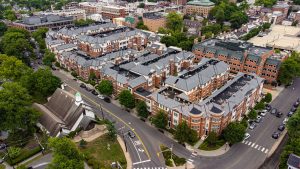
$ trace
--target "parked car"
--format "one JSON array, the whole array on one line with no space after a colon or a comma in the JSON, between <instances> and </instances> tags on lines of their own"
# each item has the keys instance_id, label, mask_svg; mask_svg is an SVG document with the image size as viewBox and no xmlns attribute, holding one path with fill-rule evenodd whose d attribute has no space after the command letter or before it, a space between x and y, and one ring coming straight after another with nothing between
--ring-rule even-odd
<instances>
[{"instance_id":1,"label":"parked car","mask_svg":"<svg viewBox=\"0 0 300 169\"><path fill-rule=\"evenodd\" d=\"M285 118L283 121L283 123L285 126L288 121L288 118Z\"/></svg>"},{"instance_id":2,"label":"parked car","mask_svg":"<svg viewBox=\"0 0 300 169\"><path fill-rule=\"evenodd\" d=\"M112 103L111 102L110 98L106 97L105 96L103 100L108 103Z\"/></svg>"},{"instance_id":3,"label":"parked car","mask_svg":"<svg viewBox=\"0 0 300 169\"><path fill-rule=\"evenodd\" d=\"M100 94L97 96L97 97L103 100L104 98L104 96Z\"/></svg>"},{"instance_id":4,"label":"parked car","mask_svg":"<svg viewBox=\"0 0 300 169\"><path fill-rule=\"evenodd\" d=\"M295 112L297 108L296 107L292 107L290 110L290 111Z\"/></svg>"},{"instance_id":5,"label":"parked car","mask_svg":"<svg viewBox=\"0 0 300 169\"><path fill-rule=\"evenodd\" d=\"M256 124L255 123L251 123L249 127L249 129L253 130L256 126Z\"/></svg>"},{"instance_id":6,"label":"parked car","mask_svg":"<svg viewBox=\"0 0 300 169\"><path fill-rule=\"evenodd\" d=\"M247 140L250 136L250 134L249 133L245 133L244 140Z\"/></svg>"},{"instance_id":7,"label":"parked car","mask_svg":"<svg viewBox=\"0 0 300 169\"><path fill-rule=\"evenodd\" d=\"M266 104L265 107L267 111L270 111L272 108L270 104Z\"/></svg>"},{"instance_id":8,"label":"parked car","mask_svg":"<svg viewBox=\"0 0 300 169\"><path fill-rule=\"evenodd\" d=\"M297 100L294 104L294 107L298 107L299 106L299 102Z\"/></svg>"},{"instance_id":9,"label":"parked car","mask_svg":"<svg viewBox=\"0 0 300 169\"><path fill-rule=\"evenodd\" d=\"M262 119L262 117L261 116L257 116L256 120L255 121L256 123L260 123Z\"/></svg>"},{"instance_id":10,"label":"parked car","mask_svg":"<svg viewBox=\"0 0 300 169\"><path fill-rule=\"evenodd\" d=\"M278 111L276 114L276 117L281 118L283 114L283 113Z\"/></svg>"},{"instance_id":11,"label":"parked car","mask_svg":"<svg viewBox=\"0 0 300 169\"><path fill-rule=\"evenodd\" d=\"M289 112L288 112L287 116L290 117L295 113L291 111Z\"/></svg>"},{"instance_id":12,"label":"parked car","mask_svg":"<svg viewBox=\"0 0 300 169\"><path fill-rule=\"evenodd\" d=\"M261 116L265 117L268 111L266 109L261 111L260 116Z\"/></svg>"},{"instance_id":13,"label":"parked car","mask_svg":"<svg viewBox=\"0 0 300 169\"><path fill-rule=\"evenodd\" d=\"M97 96L98 94L99 93L95 90L92 90L91 94L92 92L92 94Z\"/></svg>"},{"instance_id":14,"label":"parked car","mask_svg":"<svg viewBox=\"0 0 300 169\"><path fill-rule=\"evenodd\" d=\"M2 150L6 148L6 144L2 143L0 145L0 150Z\"/></svg>"},{"instance_id":15,"label":"parked car","mask_svg":"<svg viewBox=\"0 0 300 169\"><path fill-rule=\"evenodd\" d=\"M275 132L272 134L272 138L277 139L279 138L280 134L279 132Z\"/></svg>"},{"instance_id":16,"label":"parked car","mask_svg":"<svg viewBox=\"0 0 300 169\"><path fill-rule=\"evenodd\" d=\"M280 125L278 128L279 131L283 131L285 128L285 126L284 125Z\"/></svg>"},{"instance_id":17,"label":"parked car","mask_svg":"<svg viewBox=\"0 0 300 169\"><path fill-rule=\"evenodd\" d=\"M86 85L83 83L81 83L80 86L82 88L86 88Z\"/></svg>"},{"instance_id":18,"label":"parked car","mask_svg":"<svg viewBox=\"0 0 300 169\"><path fill-rule=\"evenodd\" d=\"M271 114L276 114L277 113L277 109L275 108L274 107L271 111Z\"/></svg>"},{"instance_id":19,"label":"parked car","mask_svg":"<svg viewBox=\"0 0 300 169\"><path fill-rule=\"evenodd\" d=\"M128 135L130 138L134 138L135 136L135 135L132 131L128 131Z\"/></svg>"}]
</instances>

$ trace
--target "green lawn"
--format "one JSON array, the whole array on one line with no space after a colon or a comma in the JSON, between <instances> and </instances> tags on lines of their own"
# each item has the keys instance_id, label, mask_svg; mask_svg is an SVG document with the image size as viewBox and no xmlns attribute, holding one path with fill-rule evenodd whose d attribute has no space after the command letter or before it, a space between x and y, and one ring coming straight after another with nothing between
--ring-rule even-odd
<instances>
[{"instance_id":1,"label":"green lawn","mask_svg":"<svg viewBox=\"0 0 300 169\"><path fill-rule=\"evenodd\" d=\"M0 164L0 169L5 169L6 167L2 164Z\"/></svg>"},{"instance_id":2,"label":"green lawn","mask_svg":"<svg viewBox=\"0 0 300 169\"><path fill-rule=\"evenodd\" d=\"M223 139L219 139L216 143L215 145L209 145L207 141L205 140L199 147L200 150L210 151L218 149L224 145L225 144L225 140Z\"/></svg>"},{"instance_id":3,"label":"green lawn","mask_svg":"<svg viewBox=\"0 0 300 169\"><path fill-rule=\"evenodd\" d=\"M126 159L120 146L117 140L113 141L111 140L107 134L106 134L87 144L84 148L80 148L80 149L84 154L86 157L87 163L94 168L98 168L92 166L101 166L101 168L110 168L111 163L117 161L121 164L124 169L126 169L126 163L127 165ZM110 150L107 149L109 143Z\"/></svg>"}]
</instances>

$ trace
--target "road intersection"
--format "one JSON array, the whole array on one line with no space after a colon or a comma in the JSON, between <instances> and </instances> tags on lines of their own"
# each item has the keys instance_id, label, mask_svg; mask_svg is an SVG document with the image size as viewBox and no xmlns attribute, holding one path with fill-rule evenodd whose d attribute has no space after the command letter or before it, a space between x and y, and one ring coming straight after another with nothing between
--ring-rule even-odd
<instances>
[{"instance_id":1,"label":"road intersection","mask_svg":"<svg viewBox=\"0 0 300 169\"><path fill-rule=\"evenodd\" d=\"M105 117L112 121L115 121L116 128L119 129L123 127L124 133L130 130L134 132L136 136L135 138L129 138L127 134L124 138L133 162L133 168L160 168L165 167L164 162L161 156L157 156L157 152L159 152L159 145L163 144L169 147L173 145L173 151L177 156L186 158L196 166L196 168L203 169L257 169L265 160L268 156L276 140L271 138L272 134L283 121L284 117L278 118L270 114L267 114L259 125L252 131L248 131L252 136L246 141L233 145L228 152L220 156L214 157L206 157L194 154L172 139L166 136L153 127L148 125L144 122L117 106L111 103L107 103L85 90L79 87L80 84L72 79L73 78L60 71L54 71L53 73L60 78L73 90L79 91L82 95L86 102L92 106L96 107L96 112L100 118L102 113L100 107L102 108ZM294 102L299 96L300 90L300 79L296 79L293 85L283 90L277 98L270 104L276 108L286 116L288 111Z\"/></svg>"}]
</instances>

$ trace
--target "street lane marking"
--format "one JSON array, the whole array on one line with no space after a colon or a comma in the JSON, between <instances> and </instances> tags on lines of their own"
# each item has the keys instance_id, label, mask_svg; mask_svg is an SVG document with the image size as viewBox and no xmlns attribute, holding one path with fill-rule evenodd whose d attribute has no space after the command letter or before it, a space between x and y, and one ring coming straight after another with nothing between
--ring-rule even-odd
<instances>
[{"instance_id":1,"label":"street lane marking","mask_svg":"<svg viewBox=\"0 0 300 169\"><path fill-rule=\"evenodd\" d=\"M261 151L264 152L265 148L263 147Z\"/></svg>"},{"instance_id":2,"label":"street lane marking","mask_svg":"<svg viewBox=\"0 0 300 169\"><path fill-rule=\"evenodd\" d=\"M254 147L255 143L254 143L250 146L253 147Z\"/></svg>"},{"instance_id":3,"label":"street lane marking","mask_svg":"<svg viewBox=\"0 0 300 169\"><path fill-rule=\"evenodd\" d=\"M133 128L122 119L118 117L118 116L114 114L109 110L106 108L101 105L103 104L100 104L91 99L81 92L80 92L82 96L89 100L89 101L93 103L99 107L100 107L105 111L116 118L123 123L134 132L138 139L140 140L149 159L150 160L151 158L147 148L146 147L144 143L140 137ZM69 84L68 86L75 91L78 91L79 93L79 90L76 90L73 86L72 88ZM62 75L65 76L68 78L70 78L66 76L67 75Z\"/></svg>"},{"instance_id":4,"label":"street lane marking","mask_svg":"<svg viewBox=\"0 0 300 169\"><path fill-rule=\"evenodd\" d=\"M247 144L249 141L247 141L243 142L243 143Z\"/></svg>"},{"instance_id":5,"label":"street lane marking","mask_svg":"<svg viewBox=\"0 0 300 169\"><path fill-rule=\"evenodd\" d=\"M249 142L248 145L249 145L253 142Z\"/></svg>"},{"instance_id":6,"label":"street lane marking","mask_svg":"<svg viewBox=\"0 0 300 169\"><path fill-rule=\"evenodd\" d=\"M256 149L258 146L257 144L254 148Z\"/></svg>"},{"instance_id":7,"label":"street lane marking","mask_svg":"<svg viewBox=\"0 0 300 169\"><path fill-rule=\"evenodd\" d=\"M150 162L152 160L148 159L150 160L141 161L133 163L132 165L142 164L143 163Z\"/></svg>"},{"instance_id":8,"label":"street lane marking","mask_svg":"<svg viewBox=\"0 0 300 169\"><path fill-rule=\"evenodd\" d=\"M269 150L267 148L265 152L267 154Z\"/></svg>"},{"instance_id":9,"label":"street lane marking","mask_svg":"<svg viewBox=\"0 0 300 169\"><path fill-rule=\"evenodd\" d=\"M259 150L263 147L259 146L258 150Z\"/></svg>"},{"instance_id":10,"label":"street lane marking","mask_svg":"<svg viewBox=\"0 0 300 169\"><path fill-rule=\"evenodd\" d=\"M138 155L140 162L141 160L141 158L137 149L135 145L134 144L134 143L130 137L129 138L130 140L134 146L135 149Z\"/></svg>"}]
</instances>

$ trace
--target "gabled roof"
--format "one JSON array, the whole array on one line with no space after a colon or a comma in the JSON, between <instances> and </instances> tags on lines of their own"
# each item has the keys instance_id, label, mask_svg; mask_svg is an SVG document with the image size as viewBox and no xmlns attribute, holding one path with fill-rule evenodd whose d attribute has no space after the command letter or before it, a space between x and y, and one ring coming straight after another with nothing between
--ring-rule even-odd
<instances>
[{"instance_id":1,"label":"gabled roof","mask_svg":"<svg viewBox=\"0 0 300 169\"><path fill-rule=\"evenodd\" d=\"M297 169L300 169L300 157L294 154L290 154L287 162L288 165L293 167Z\"/></svg>"}]
</instances>

